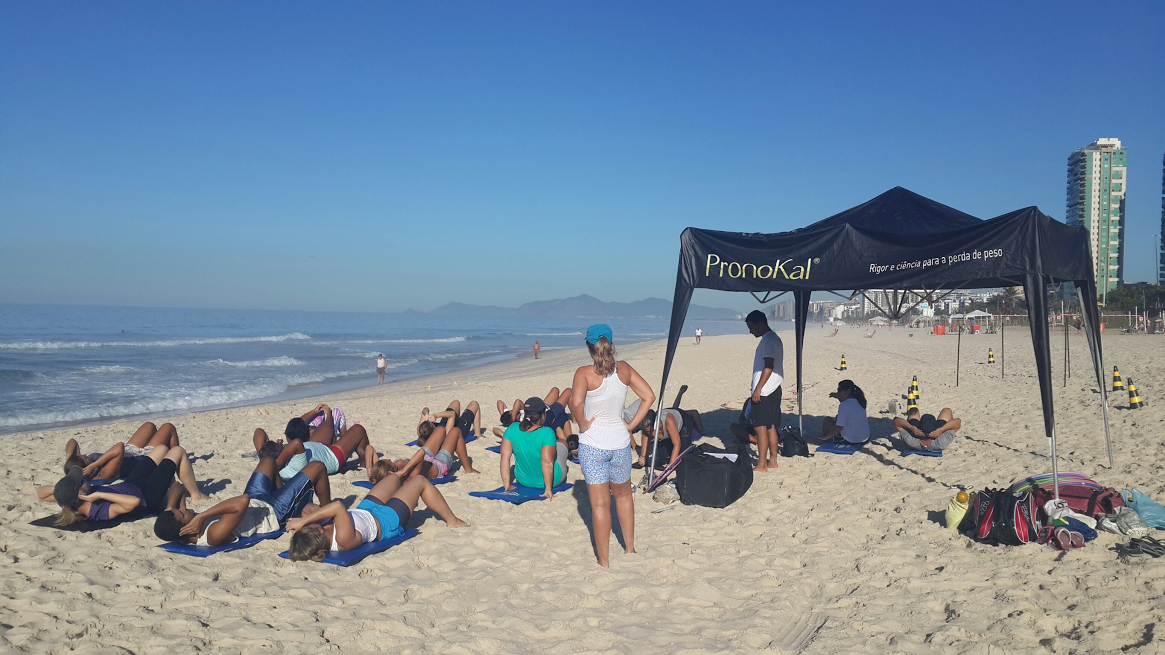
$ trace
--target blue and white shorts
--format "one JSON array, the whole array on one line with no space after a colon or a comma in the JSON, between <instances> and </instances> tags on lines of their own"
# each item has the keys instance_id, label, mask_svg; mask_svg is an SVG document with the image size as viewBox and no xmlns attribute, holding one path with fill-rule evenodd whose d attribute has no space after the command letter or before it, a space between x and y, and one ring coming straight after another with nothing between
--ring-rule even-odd
<instances>
[{"instance_id":1,"label":"blue and white shorts","mask_svg":"<svg viewBox=\"0 0 1165 655\"><path fill-rule=\"evenodd\" d=\"M606 450L580 443L578 451L579 462L583 472L585 480L588 485L606 484L621 484L629 481L631 476L632 452L630 444L618 450Z\"/></svg>"}]
</instances>

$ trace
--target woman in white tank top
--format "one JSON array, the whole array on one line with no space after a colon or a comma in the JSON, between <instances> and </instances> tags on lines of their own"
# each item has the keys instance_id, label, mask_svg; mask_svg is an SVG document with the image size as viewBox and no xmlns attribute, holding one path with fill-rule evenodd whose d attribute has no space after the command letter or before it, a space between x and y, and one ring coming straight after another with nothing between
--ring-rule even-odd
<instances>
[{"instance_id":1,"label":"woman in white tank top","mask_svg":"<svg viewBox=\"0 0 1165 655\"><path fill-rule=\"evenodd\" d=\"M441 494L426 477L414 476L403 482L398 475L390 474L377 483L355 509L347 509L338 499L322 507L311 505L305 508L301 517L290 519L285 526L287 530L293 532L289 552L292 561L323 561L330 551L352 550L370 542L391 539L403 535L410 516L421 499L445 521L448 527L467 527L466 523L456 517Z\"/></svg>"},{"instance_id":2,"label":"woman in white tank top","mask_svg":"<svg viewBox=\"0 0 1165 655\"><path fill-rule=\"evenodd\" d=\"M581 367L575 372L571 400L571 411L579 425L579 460L587 485L592 511L592 523L597 560L601 567L609 567L610 513L610 496L615 495L616 510L622 530L627 553L634 553L634 503L630 483L632 455L630 438L631 426L641 423L657 398L649 385L627 362L616 362L611 328L604 324L596 324L587 329L586 344L595 364ZM622 416L628 388L643 400L637 413L630 425L624 422Z\"/></svg>"}]
</instances>

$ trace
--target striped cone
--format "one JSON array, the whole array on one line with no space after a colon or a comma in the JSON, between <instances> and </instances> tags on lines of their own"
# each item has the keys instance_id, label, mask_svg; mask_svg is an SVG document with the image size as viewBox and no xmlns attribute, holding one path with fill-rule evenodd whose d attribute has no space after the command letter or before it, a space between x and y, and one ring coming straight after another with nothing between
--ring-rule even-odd
<instances>
[{"instance_id":1,"label":"striped cone","mask_svg":"<svg viewBox=\"0 0 1165 655\"><path fill-rule=\"evenodd\" d=\"M1117 392L1124 391L1124 384L1122 380L1121 375L1119 372L1118 367L1114 366L1112 389L1113 392Z\"/></svg>"},{"instance_id":2,"label":"striped cone","mask_svg":"<svg viewBox=\"0 0 1165 655\"><path fill-rule=\"evenodd\" d=\"M908 389L907 398L907 406L906 410L908 414L912 410L918 409L918 407L914 393L912 389Z\"/></svg>"},{"instance_id":3,"label":"striped cone","mask_svg":"<svg viewBox=\"0 0 1165 655\"><path fill-rule=\"evenodd\" d=\"M841 359L840 370L844 371L848 369L846 362L846 360L844 354L842 354Z\"/></svg>"},{"instance_id":4,"label":"striped cone","mask_svg":"<svg viewBox=\"0 0 1165 655\"><path fill-rule=\"evenodd\" d=\"M920 399L920 394L919 387L916 374L912 381L911 386L916 400Z\"/></svg>"},{"instance_id":5,"label":"striped cone","mask_svg":"<svg viewBox=\"0 0 1165 655\"><path fill-rule=\"evenodd\" d=\"M994 364L995 362L994 354L993 353L993 349L989 348L988 360L987 363L990 364Z\"/></svg>"},{"instance_id":6,"label":"striped cone","mask_svg":"<svg viewBox=\"0 0 1165 655\"><path fill-rule=\"evenodd\" d=\"M1131 378L1128 385L1129 403L1130 409L1142 408L1143 403L1135 384Z\"/></svg>"}]
</instances>

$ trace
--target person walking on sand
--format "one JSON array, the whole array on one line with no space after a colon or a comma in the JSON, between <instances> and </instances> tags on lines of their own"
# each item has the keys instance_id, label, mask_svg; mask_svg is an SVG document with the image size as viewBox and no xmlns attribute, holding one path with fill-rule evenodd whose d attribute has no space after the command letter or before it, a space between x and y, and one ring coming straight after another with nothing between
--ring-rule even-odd
<instances>
[{"instance_id":1,"label":"person walking on sand","mask_svg":"<svg viewBox=\"0 0 1165 655\"><path fill-rule=\"evenodd\" d=\"M752 335L760 340L754 356L751 390L751 409L750 416L757 436L758 464L753 468L757 472L767 472L769 468L777 468L781 402L781 384L783 377L783 343L769 326L765 314L759 310L753 310L746 318L746 325Z\"/></svg>"},{"instance_id":2,"label":"person walking on sand","mask_svg":"<svg viewBox=\"0 0 1165 655\"><path fill-rule=\"evenodd\" d=\"M540 345L538 341L535 341L533 348L534 355L535 359L539 359L540 349Z\"/></svg>"},{"instance_id":3,"label":"person walking on sand","mask_svg":"<svg viewBox=\"0 0 1165 655\"><path fill-rule=\"evenodd\" d=\"M695 331L695 345L700 345L702 336L702 328L697 327Z\"/></svg>"},{"instance_id":4,"label":"person walking on sand","mask_svg":"<svg viewBox=\"0 0 1165 655\"><path fill-rule=\"evenodd\" d=\"M650 386L626 361L616 362L611 328L606 323L589 326L585 339L593 364L578 368L574 376L570 406L572 415L580 428L578 454L586 483L591 509L595 553L600 566L609 568L609 545L611 529L610 499L613 494L627 554L634 553L634 501L630 484L632 456L630 435L634 426L641 424L656 398ZM622 420L628 386L644 401L629 423Z\"/></svg>"},{"instance_id":5,"label":"person walking on sand","mask_svg":"<svg viewBox=\"0 0 1165 655\"><path fill-rule=\"evenodd\" d=\"M382 383L383 385L387 367L387 363L383 355L384 354L378 354L378 358L376 364L376 368L378 380L378 385Z\"/></svg>"}]
</instances>

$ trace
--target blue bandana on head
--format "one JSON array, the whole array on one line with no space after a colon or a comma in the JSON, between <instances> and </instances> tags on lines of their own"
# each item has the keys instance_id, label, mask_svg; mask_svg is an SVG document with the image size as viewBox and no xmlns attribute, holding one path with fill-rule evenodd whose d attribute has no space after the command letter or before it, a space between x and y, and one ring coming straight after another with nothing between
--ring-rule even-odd
<instances>
[{"instance_id":1,"label":"blue bandana on head","mask_svg":"<svg viewBox=\"0 0 1165 655\"><path fill-rule=\"evenodd\" d=\"M606 324L596 324L589 327L586 334L586 342L590 344L596 344L600 337L606 338L609 343L613 344L613 334L611 328Z\"/></svg>"}]
</instances>

